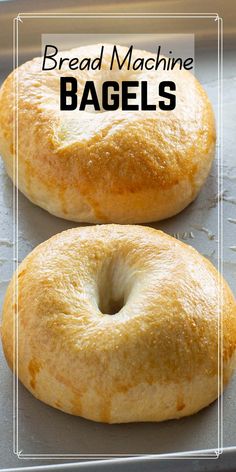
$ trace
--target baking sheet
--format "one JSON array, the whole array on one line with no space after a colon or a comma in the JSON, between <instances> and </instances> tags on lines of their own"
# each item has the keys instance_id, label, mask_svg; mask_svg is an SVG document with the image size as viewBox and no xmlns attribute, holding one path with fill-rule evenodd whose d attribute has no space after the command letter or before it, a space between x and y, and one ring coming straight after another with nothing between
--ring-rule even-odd
<instances>
[{"instance_id":1,"label":"baking sheet","mask_svg":"<svg viewBox=\"0 0 236 472\"><path fill-rule=\"evenodd\" d=\"M194 416L176 421L154 424L149 423L121 425L105 425L70 416L46 406L32 397L23 386L19 385L19 449L25 454L93 454L162 454L207 449L215 449L217 445L217 402ZM236 178L235 157L235 144L236 101L235 94L236 69L233 51L229 50L225 52L224 93L224 191L221 196L224 204L224 275L235 292L236 259L235 242L236 196L234 192ZM180 214L165 222L149 225L163 230L190 244L206 256L217 266L218 216L217 193L217 161L215 161L212 171L204 188L196 201ZM57 218L30 203L24 196L19 193L19 260L23 259L36 245L58 232L77 225ZM0 467L19 467L52 463L51 460L39 459L28 462L18 459L12 452L13 435L12 412L12 377L1 351L0 356ZM0 232L0 294L2 302L7 285L12 273L13 238L12 219L12 185L5 172L1 161L0 172L0 217L1 221ZM217 95L218 91L216 58L213 52L208 50L198 52L196 74L205 87L217 113ZM236 411L236 376L224 395L224 447L236 446L236 430L234 422Z\"/></svg>"},{"instance_id":2,"label":"baking sheet","mask_svg":"<svg viewBox=\"0 0 236 472\"><path fill-rule=\"evenodd\" d=\"M157 461L155 457L150 456L146 456L139 458L133 458L92 461L73 464L67 464L47 466L40 466L36 468L28 466L20 469L23 472L45 472L50 470L50 472L75 472L123 472L124 470L128 472L135 472L139 471L146 472L168 472L172 471L177 472L187 472L191 471L202 472L235 472L235 451L228 449L219 457L217 461L197 459L193 461L189 459L167 460L159 460L157 466ZM18 467L13 469L3 469L2 472L19 472Z\"/></svg>"}]
</instances>

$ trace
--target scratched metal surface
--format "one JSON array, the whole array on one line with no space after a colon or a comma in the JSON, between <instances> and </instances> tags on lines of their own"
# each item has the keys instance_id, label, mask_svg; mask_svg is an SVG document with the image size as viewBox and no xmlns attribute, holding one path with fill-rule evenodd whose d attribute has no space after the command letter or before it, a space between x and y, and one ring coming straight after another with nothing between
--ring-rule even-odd
<instances>
[{"instance_id":1,"label":"scratched metal surface","mask_svg":"<svg viewBox=\"0 0 236 472\"><path fill-rule=\"evenodd\" d=\"M195 416L176 421L171 421L159 424L102 425L64 414L45 405L34 398L19 384L19 449L28 454L77 453L86 454L138 454L182 452L186 451L215 448L217 444L217 402ZM236 118L236 99L235 95L236 71L234 52L229 50L225 54L224 89L223 111L224 119L224 190L221 196L223 201L224 257L223 267L225 277L236 293L235 277L236 273L236 196L235 192L236 174L235 156L236 146L235 128ZM217 225L218 218L217 189L217 159L213 167L207 182L197 200L179 215L165 222L151 225L175 236L193 246L207 257L217 266L217 246L218 242ZM19 194L19 260L21 261L35 246L56 233L76 225L52 216L29 202L23 195ZM13 433L12 418L12 377L0 348L0 467L19 467L53 463L48 460L20 461L12 452L12 437ZM1 303L12 272L13 245L12 214L12 185L5 172L2 161L0 167L0 297ZM196 74L205 87L211 99L217 115L217 73L215 57L210 50L200 52L197 58ZM236 412L236 376L224 395L224 447L236 446L236 429L234 420Z\"/></svg>"}]
</instances>

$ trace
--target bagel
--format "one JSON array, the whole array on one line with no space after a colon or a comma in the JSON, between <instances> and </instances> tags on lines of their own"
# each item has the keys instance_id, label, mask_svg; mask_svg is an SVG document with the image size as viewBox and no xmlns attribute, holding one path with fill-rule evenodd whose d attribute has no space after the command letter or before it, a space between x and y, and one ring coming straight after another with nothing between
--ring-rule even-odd
<instances>
[{"instance_id":1,"label":"bagel","mask_svg":"<svg viewBox=\"0 0 236 472\"><path fill-rule=\"evenodd\" d=\"M176 108L171 111L125 111L121 110L101 112L81 111L60 111L60 78L73 75L70 70L54 70L42 71L42 58L38 57L22 65L10 74L2 86L0 93L0 149L9 176L14 180L14 157L16 150L13 143L14 89L13 85L18 77L18 97L17 101L18 131L18 187L32 202L59 217L79 222L100 223L138 223L156 221L173 216L182 210L195 199L210 170L215 148L215 123L211 105L205 92L193 75L185 70L129 71L109 70L113 45L105 45L101 71L75 70L73 76L78 79L78 95L80 99L86 80L93 80L98 90L105 80L127 80L146 81L151 84L171 79L176 85ZM93 45L62 52L61 57L97 57L102 45ZM133 57L155 58L155 54L134 49ZM125 57L128 47L119 47L120 58Z\"/></svg>"},{"instance_id":2,"label":"bagel","mask_svg":"<svg viewBox=\"0 0 236 472\"><path fill-rule=\"evenodd\" d=\"M14 322L18 303L18 372L20 380L36 398L62 411L100 422L113 423L144 421L159 421L191 415L214 401L218 395L218 353L219 303L223 322L223 373L224 385L228 382L235 366L236 332L236 309L234 297L226 283L211 263L191 247L161 232L147 227L114 225L104 225L66 230L36 247L25 259L8 287L3 308L2 340L6 359L13 369L13 338ZM18 302L14 297L15 284L18 279Z\"/></svg>"}]
</instances>

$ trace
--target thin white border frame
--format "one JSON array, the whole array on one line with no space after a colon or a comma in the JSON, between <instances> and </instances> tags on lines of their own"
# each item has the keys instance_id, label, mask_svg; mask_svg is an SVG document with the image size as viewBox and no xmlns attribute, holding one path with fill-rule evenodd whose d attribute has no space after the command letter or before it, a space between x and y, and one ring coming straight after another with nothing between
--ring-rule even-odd
<instances>
[{"instance_id":1,"label":"thin white border frame","mask_svg":"<svg viewBox=\"0 0 236 472\"><path fill-rule=\"evenodd\" d=\"M79 459L81 460L95 458L147 457L159 459L218 459L223 451L223 321L221 315L223 292L223 285L219 275L220 292L218 296L218 398L218 444L216 449L170 453L166 454L89 454L85 455L81 454L24 454L19 448L19 419L18 415L19 411L18 388L19 383L18 372L18 287L17 278L13 290L13 298L16 308L15 322L13 328L14 341L13 350L13 363L15 375L13 375L13 453L20 459L41 459L50 460ZM13 20L13 69L17 69L19 65L18 56L19 22L23 23L23 18L94 18L98 19L109 18L128 18L133 19L142 18L146 19L177 18L191 19L204 18L213 19L218 22L217 28L218 68L218 120L217 131L218 147L217 151L218 185L218 193L217 197L218 209L218 249L217 254L218 270L223 276L223 199L221 198L223 187L222 188L223 168L223 127L222 104L223 60L223 18L217 13L164 13L160 14L154 13L139 13L135 14L129 13L90 13L54 13L19 13ZM18 70L14 78L14 123L13 127L14 139L14 153L15 157L13 165L13 177L15 185L13 187L13 212L14 216L13 233L13 265L14 273L18 265Z\"/></svg>"}]
</instances>

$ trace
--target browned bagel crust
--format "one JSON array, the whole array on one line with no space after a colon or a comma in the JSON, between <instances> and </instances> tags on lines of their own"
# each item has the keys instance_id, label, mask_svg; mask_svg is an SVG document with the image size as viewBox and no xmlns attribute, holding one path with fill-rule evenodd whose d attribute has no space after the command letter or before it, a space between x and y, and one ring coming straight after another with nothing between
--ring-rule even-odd
<instances>
[{"instance_id":1,"label":"browned bagel crust","mask_svg":"<svg viewBox=\"0 0 236 472\"><path fill-rule=\"evenodd\" d=\"M19 67L5 81L0 92L0 150L4 159L8 173L13 179L13 165L14 153L13 144L14 82L18 75L18 125L19 189L33 202L58 216L71 220L95 223L100 222L135 223L152 221L167 218L179 212L195 199L209 172L214 154L215 144L215 126L212 108L205 92L197 80L188 71L172 70L171 80L176 82L177 107L171 112L158 110L154 112L140 111L131 113L122 111L98 113L78 112L59 112L59 76L72 73L55 70L45 72L41 71L42 59L36 58ZM88 71L79 71L79 84L78 95L81 96L85 81L92 78L96 84L104 80L110 73L109 69L112 47L106 44L102 71L97 71L93 77ZM122 72L125 78L133 78L146 80L150 82L170 79L170 73L162 70L155 72ZM78 56L88 55L94 58L98 53L100 45L94 45L65 52L65 55ZM152 53L134 50L134 57L142 56L151 57ZM113 72L113 78L119 80L123 77ZM125 55L127 48L120 47L120 53Z\"/></svg>"},{"instance_id":2,"label":"browned bagel crust","mask_svg":"<svg viewBox=\"0 0 236 472\"><path fill-rule=\"evenodd\" d=\"M113 423L140 421L158 421L190 415L214 401L218 395L218 350L219 308L223 323L223 361L224 385L230 380L235 364L236 334L236 308L234 298L228 286L211 263L192 248L157 230L138 226L105 225L72 229L56 235L33 250L21 264L7 291L3 309L2 342L9 365L13 367L13 330L15 313L18 302L19 343L19 379L36 397L54 407L69 413L98 421ZM18 301L14 297L14 285L18 278Z\"/></svg>"}]
</instances>

